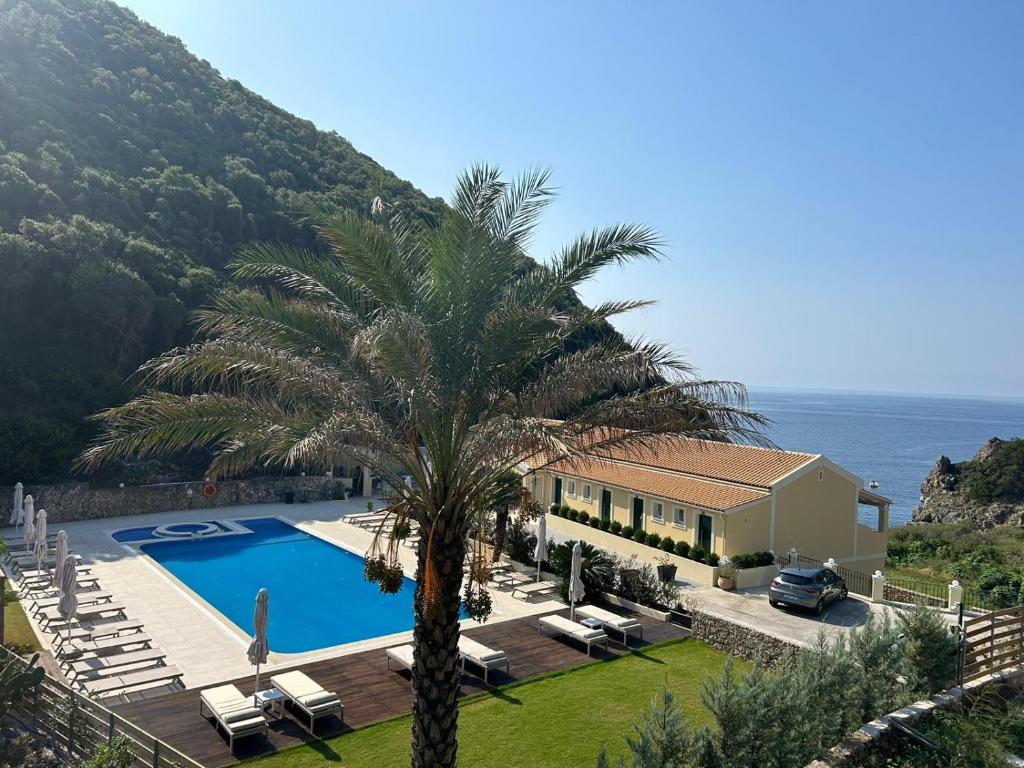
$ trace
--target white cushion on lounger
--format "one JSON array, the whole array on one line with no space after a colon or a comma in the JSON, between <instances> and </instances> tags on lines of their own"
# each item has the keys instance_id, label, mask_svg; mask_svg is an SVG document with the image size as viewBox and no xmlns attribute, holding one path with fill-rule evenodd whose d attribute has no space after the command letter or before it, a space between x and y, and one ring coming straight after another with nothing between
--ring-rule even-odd
<instances>
[{"instance_id":1,"label":"white cushion on lounger","mask_svg":"<svg viewBox=\"0 0 1024 768\"><path fill-rule=\"evenodd\" d=\"M540 619L541 622L552 627L557 630L573 636L583 640L592 640L606 637L605 631L598 629L591 629L571 621L567 618L555 615L553 616L545 616Z\"/></svg>"},{"instance_id":2,"label":"white cushion on lounger","mask_svg":"<svg viewBox=\"0 0 1024 768\"><path fill-rule=\"evenodd\" d=\"M306 706L312 708L325 704L338 702L338 698L336 694L329 692L322 692L300 697L301 703Z\"/></svg>"},{"instance_id":3,"label":"white cushion on lounger","mask_svg":"<svg viewBox=\"0 0 1024 768\"><path fill-rule=\"evenodd\" d=\"M261 709L254 707L249 707L243 709L231 710L226 712L222 712L221 716L224 722L230 724L234 724L242 720L263 718L263 713Z\"/></svg>"},{"instance_id":4,"label":"white cushion on lounger","mask_svg":"<svg viewBox=\"0 0 1024 768\"><path fill-rule=\"evenodd\" d=\"M459 650L464 654L472 658L481 662L488 662L507 658L504 652L491 649L468 637L460 636L459 641Z\"/></svg>"}]
</instances>

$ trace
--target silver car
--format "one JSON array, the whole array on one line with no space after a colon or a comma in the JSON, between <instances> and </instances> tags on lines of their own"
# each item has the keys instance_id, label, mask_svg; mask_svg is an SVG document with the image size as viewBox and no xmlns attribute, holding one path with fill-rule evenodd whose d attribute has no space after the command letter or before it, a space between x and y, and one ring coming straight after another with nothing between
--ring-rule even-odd
<instances>
[{"instance_id":1,"label":"silver car","mask_svg":"<svg viewBox=\"0 0 1024 768\"><path fill-rule=\"evenodd\" d=\"M781 569L779 575L772 581L769 591L769 604L775 608L781 603L788 605L812 609L820 616L828 604L837 600L845 600L849 594L844 580L828 567L786 567Z\"/></svg>"}]
</instances>

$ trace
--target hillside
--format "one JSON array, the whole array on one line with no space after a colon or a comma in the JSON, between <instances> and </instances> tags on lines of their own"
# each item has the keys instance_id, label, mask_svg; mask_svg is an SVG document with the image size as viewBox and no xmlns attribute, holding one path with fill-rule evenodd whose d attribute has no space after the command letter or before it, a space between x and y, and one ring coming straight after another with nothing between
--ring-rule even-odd
<instances>
[{"instance_id":1,"label":"hillside","mask_svg":"<svg viewBox=\"0 0 1024 768\"><path fill-rule=\"evenodd\" d=\"M1024 439L1001 440L992 437L971 460L954 463L944 456L940 458L921 487L922 496L920 504L913 512L913 521L923 523L951 523L968 522L979 528L1009 525L1024 526Z\"/></svg>"},{"instance_id":2,"label":"hillside","mask_svg":"<svg viewBox=\"0 0 1024 768\"><path fill-rule=\"evenodd\" d=\"M352 147L345 139L285 112L190 54L182 44L112 3L94 0L0 0L0 287L0 484L58 478L90 435L83 416L126 397L123 380L143 359L192 338L186 314L226 284L223 268L239 245L259 238L310 246L314 234L300 223L304 210L340 208L366 210L376 194L430 223L443 211L443 202L429 198Z\"/></svg>"}]
</instances>

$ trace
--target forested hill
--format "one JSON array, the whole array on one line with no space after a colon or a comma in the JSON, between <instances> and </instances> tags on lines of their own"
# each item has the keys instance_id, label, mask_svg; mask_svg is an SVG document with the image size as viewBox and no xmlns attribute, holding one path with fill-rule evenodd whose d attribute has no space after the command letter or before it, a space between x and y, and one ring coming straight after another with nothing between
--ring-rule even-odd
<instances>
[{"instance_id":1,"label":"forested hill","mask_svg":"<svg viewBox=\"0 0 1024 768\"><path fill-rule=\"evenodd\" d=\"M66 473L67 461L90 435L82 417L126 397L123 380L142 360L192 337L186 314L225 284L223 268L240 244L260 238L308 245L312 233L300 224L301 211L332 206L365 210L378 194L430 222L444 207L354 149L345 139L281 110L192 55L182 45L113 3L89 0L0 0L0 484L58 478Z\"/></svg>"}]
</instances>

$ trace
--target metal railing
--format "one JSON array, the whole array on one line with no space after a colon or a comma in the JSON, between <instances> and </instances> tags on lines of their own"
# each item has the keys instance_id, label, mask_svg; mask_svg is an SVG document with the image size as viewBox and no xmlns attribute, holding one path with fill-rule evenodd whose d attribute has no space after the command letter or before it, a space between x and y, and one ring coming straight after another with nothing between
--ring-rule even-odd
<instances>
[{"instance_id":1,"label":"metal railing","mask_svg":"<svg viewBox=\"0 0 1024 768\"><path fill-rule=\"evenodd\" d=\"M11 710L11 716L29 729L47 734L74 756L87 757L102 744L111 742L116 737L123 737L137 765L152 768L203 768L201 764L189 758L169 745L139 728L97 702L72 689L47 674L40 684L26 694ZM28 668L28 663L8 649L0 646L0 664L13 663Z\"/></svg>"},{"instance_id":2,"label":"metal railing","mask_svg":"<svg viewBox=\"0 0 1024 768\"><path fill-rule=\"evenodd\" d=\"M886 577L883 594L883 599L901 603L922 604L930 607L943 608L947 607L949 599L949 589L948 585L924 581L911 580L899 577Z\"/></svg>"}]
</instances>

